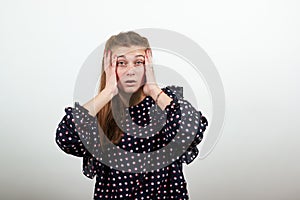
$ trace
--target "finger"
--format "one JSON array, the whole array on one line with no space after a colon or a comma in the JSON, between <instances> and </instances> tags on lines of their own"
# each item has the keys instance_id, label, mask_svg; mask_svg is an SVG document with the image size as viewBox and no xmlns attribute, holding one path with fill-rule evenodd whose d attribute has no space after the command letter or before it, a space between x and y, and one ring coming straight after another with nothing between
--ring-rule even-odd
<instances>
[{"instance_id":1,"label":"finger","mask_svg":"<svg viewBox=\"0 0 300 200\"><path fill-rule=\"evenodd\" d=\"M115 68L116 66L117 60L117 56L115 55L112 60L112 67Z\"/></svg>"},{"instance_id":2,"label":"finger","mask_svg":"<svg viewBox=\"0 0 300 200\"><path fill-rule=\"evenodd\" d=\"M147 49L147 55L149 56L147 57L151 59L152 57L152 53L151 49Z\"/></svg>"},{"instance_id":3,"label":"finger","mask_svg":"<svg viewBox=\"0 0 300 200\"><path fill-rule=\"evenodd\" d=\"M147 55L149 59L151 55L150 56L150 52L148 48L147 51Z\"/></svg>"},{"instance_id":4,"label":"finger","mask_svg":"<svg viewBox=\"0 0 300 200\"><path fill-rule=\"evenodd\" d=\"M151 67L152 63L152 60L150 56L148 50L146 54L145 64L147 67Z\"/></svg>"},{"instance_id":5,"label":"finger","mask_svg":"<svg viewBox=\"0 0 300 200\"><path fill-rule=\"evenodd\" d=\"M110 54L110 50L108 49L107 48L105 56L108 61Z\"/></svg>"},{"instance_id":6,"label":"finger","mask_svg":"<svg viewBox=\"0 0 300 200\"><path fill-rule=\"evenodd\" d=\"M103 61L105 65L106 52L106 50L104 50L103 57Z\"/></svg>"},{"instance_id":7,"label":"finger","mask_svg":"<svg viewBox=\"0 0 300 200\"><path fill-rule=\"evenodd\" d=\"M109 49L106 50L104 55L105 59L108 59L109 55Z\"/></svg>"},{"instance_id":8,"label":"finger","mask_svg":"<svg viewBox=\"0 0 300 200\"><path fill-rule=\"evenodd\" d=\"M106 69L109 63L108 62L108 50L106 49L104 53L104 65L105 69Z\"/></svg>"},{"instance_id":9,"label":"finger","mask_svg":"<svg viewBox=\"0 0 300 200\"><path fill-rule=\"evenodd\" d=\"M108 50L107 55L107 64L108 66L107 67L111 66L112 62L111 54L111 50Z\"/></svg>"},{"instance_id":10,"label":"finger","mask_svg":"<svg viewBox=\"0 0 300 200\"><path fill-rule=\"evenodd\" d=\"M148 51L148 56L149 54L148 58L150 63L152 63L152 53L150 49Z\"/></svg>"},{"instance_id":11,"label":"finger","mask_svg":"<svg viewBox=\"0 0 300 200\"><path fill-rule=\"evenodd\" d=\"M146 69L149 63L148 60L147 52L146 51L145 60L145 67Z\"/></svg>"},{"instance_id":12,"label":"finger","mask_svg":"<svg viewBox=\"0 0 300 200\"><path fill-rule=\"evenodd\" d=\"M106 51L106 57L108 58L110 51L108 48Z\"/></svg>"},{"instance_id":13,"label":"finger","mask_svg":"<svg viewBox=\"0 0 300 200\"><path fill-rule=\"evenodd\" d=\"M145 63L147 66L148 62L148 58L147 51L146 49L145 56Z\"/></svg>"},{"instance_id":14,"label":"finger","mask_svg":"<svg viewBox=\"0 0 300 200\"><path fill-rule=\"evenodd\" d=\"M146 59L148 63L149 61L149 52L147 48L146 53Z\"/></svg>"}]
</instances>

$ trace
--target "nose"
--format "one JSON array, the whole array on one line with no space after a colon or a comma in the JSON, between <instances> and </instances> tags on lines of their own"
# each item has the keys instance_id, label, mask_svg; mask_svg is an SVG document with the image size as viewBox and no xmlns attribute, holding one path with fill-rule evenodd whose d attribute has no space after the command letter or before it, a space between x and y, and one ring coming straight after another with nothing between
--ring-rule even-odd
<instances>
[{"instance_id":1,"label":"nose","mask_svg":"<svg viewBox=\"0 0 300 200\"><path fill-rule=\"evenodd\" d=\"M128 62L126 74L129 75L134 75L134 68L135 68L134 64L129 64Z\"/></svg>"}]
</instances>

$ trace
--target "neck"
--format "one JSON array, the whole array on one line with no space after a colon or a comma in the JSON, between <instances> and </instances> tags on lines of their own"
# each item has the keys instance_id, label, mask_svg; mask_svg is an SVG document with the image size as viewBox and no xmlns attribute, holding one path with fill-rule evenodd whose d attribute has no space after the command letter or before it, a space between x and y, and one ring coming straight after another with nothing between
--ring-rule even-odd
<instances>
[{"instance_id":1,"label":"neck","mask_svg":"<svg viewBox=\"0 0 300 200\"><path fill-rule=\"evenodd\" d=\"M121 100L125 106L125 107L129 107L129 99L130 101L131 94L130 94L119 92L119 95Z\"/></svg>"},{"instance_id":2,"label":"neck","mask_svg":"<svg viewBox=\"0 0 300 200\"><path fill-rule=\"evenodd\" d=\"M130 94L122 92L119 92L119 95L121 100L125 106L125 107L129 107L130 106L129 103L131 96L135 94ZM139 95L140 96L137 101L136 104L137 104L143 100L146 96L143 92L139 93L139 92L135 95Z\"/></svg>"}]
</instances>

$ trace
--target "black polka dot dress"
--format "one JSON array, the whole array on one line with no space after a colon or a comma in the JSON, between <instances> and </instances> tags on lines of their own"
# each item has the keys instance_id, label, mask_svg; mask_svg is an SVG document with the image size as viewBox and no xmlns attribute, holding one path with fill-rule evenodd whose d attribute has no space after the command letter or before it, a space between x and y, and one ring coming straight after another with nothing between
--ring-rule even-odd
<instances>
[{"instance_id":1,"label":"black polka dot dress","mask_svg":"<svg viewBox=\"0 0 300 200\"><path fill-rule=\"evenodd\" d=\"M184 200L189 199L186 181L182 169L184 163L189 164L196 158L199 152L197 146L202 141L204 132L208 124L207 119L186 100L183 97L182 87L176 86L168 86L161 89L173 99L163 112L157 105L151 96L146 96L141 102L125 109L126 116L117 124L123 131L122 138L118 144L106 147L105 151L101 148L98 123L96 117L91 116L86 109L76 101L74 107L65 107L66 113L57 127L55 140L57 145L66 153L83 158L83 174L92 180L96 175L96 181L94 191L94 199L132 199L136 200L147 199L178 199Z\"/></svg>"}]
</instances>

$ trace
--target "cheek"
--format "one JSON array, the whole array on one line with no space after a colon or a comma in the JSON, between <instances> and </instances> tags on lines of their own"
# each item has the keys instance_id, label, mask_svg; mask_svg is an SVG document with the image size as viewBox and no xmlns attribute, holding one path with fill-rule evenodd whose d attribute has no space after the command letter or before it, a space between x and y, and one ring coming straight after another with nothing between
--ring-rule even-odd
<instances>
[{"instance_id":1,"label":"cheek","mask_svg":"<svg viewBox=\"0 0 300 200\"><path fill-rule=\"evenodd\" d=\"M117 67L116 71L116 75L117 81L119 80L122 75L122 73Z\"/></svg>"},{"instance_id":2,"label":"cheek","mask_svg":"<svg viewBox=\"0 0 300 200\"><path fill-rule=\"evenodd\" d=\"M145 76L144 68L143 68L137 72L138 74L138 76L140 80L144 80Z\"/></svg>"}]
</instances>

